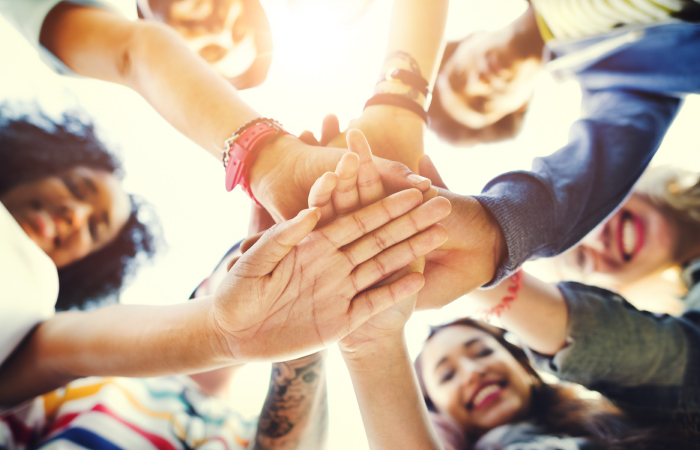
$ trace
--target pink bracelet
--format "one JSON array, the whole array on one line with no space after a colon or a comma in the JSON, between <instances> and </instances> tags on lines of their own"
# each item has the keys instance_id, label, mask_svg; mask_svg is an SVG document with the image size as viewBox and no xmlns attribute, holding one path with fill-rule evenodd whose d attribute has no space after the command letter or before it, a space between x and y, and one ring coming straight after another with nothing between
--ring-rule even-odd
<instances>
[{"instance_id":1,"label":"pink bracelet","mask_svg":"<svg viewBox=\"0 0 700 450\"><path fill-rule=\"evenodd\" d=\"M518 292L522 286L522 281L524 274L523 270L521 268L510 277L510 281L514 283L507 288L510 294L503 297L500 303L492 308L483 312L482 313L481 320L488 321L494 316L499 317L506 311L510 309L510 303L516 300Z\"/></svg>"}]
</instances>

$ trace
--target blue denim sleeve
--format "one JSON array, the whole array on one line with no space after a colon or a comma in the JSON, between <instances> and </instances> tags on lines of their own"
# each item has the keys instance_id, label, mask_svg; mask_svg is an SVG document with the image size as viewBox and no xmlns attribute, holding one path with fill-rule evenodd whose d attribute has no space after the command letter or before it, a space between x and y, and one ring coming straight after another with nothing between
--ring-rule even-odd
<instances>
[{"instance_id":1,"label":"blue denim sleeve","mask_svg":"<svg viewBox=\"0 0 700 450\"><path fill-rule=\"evenodd\" d=\"M528 353L538 367L562 379L579 383L599 391L630 413L655 417L686 413L700 414L700 345L700 315L694 310L679 318L639 311L617 294L595 287L574 283L560 283L558 286L565 298L569 316L567 346L552 356L542 355L528 349Z\"/></svg>"},{"instance_id":2,"label":"blue denim sleeve","mask_svg":"<svg viewBox=\"0 0 700 450\"><path fill-rule=\"evenodd\" d=\"M480 195L475 197L495 218L503 230L508 248L508 259L498 270L496 276L487 286L497 284L529 259L554 256L574 245L607 216L623 201L656 152L681 103L681 98L642 92L622 90L584 91L582 118L571 127L569 141L567 145L551 155L534 159L531 171L519 171L502 174L488 183Z\"/></svg>"}]
</instances>

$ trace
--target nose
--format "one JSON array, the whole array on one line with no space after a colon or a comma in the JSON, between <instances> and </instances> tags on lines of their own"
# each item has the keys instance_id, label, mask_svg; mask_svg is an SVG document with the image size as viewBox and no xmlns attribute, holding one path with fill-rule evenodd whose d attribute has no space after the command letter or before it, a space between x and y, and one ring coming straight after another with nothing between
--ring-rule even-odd
<instances>
[{"instance_id":1,"label":"nose","mask_svg":"<svg viewBox=\"0 0 700 450\"><path fill-rule=\"evenodd\" d=\"M466 357L463 357L460 361L460 384L464 386L472 386L476 384L478 385L481 381L486 372L485 366L479 362Z\"/></svg>"},{"instance_id":2,"label":"nose","mask_svg":"<svg viewBox=\"0 0 700 450\"><path fill-rule=\"evenodd\" d=\"M605 254L609 250L611 243L610 228L609 230L608 222L600 225L590 232L581 242L581 244L592 250L601 254Z\"/></svg>"},{"instance_id":3,"label":"nose","mask_svg":"<svg viewBox=\"0 0 700 450\"><path fill-rule=\"evenodd\" d=\"M69 201L61 206L60 213L62 219L66 226L66 232L74 232L83 228L87 222L93 210L92 206L91 204L79 201Z\"/></svg>"}]
</instances>

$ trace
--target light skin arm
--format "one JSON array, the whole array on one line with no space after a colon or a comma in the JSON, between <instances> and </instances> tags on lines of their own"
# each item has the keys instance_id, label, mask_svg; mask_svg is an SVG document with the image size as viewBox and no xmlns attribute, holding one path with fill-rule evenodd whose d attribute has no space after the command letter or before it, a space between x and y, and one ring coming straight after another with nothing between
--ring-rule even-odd
<instances>
[{"instance_id":1,"label":"light skin arm","mask_svg":"<svg viewBox=\"0 0 700 450\"><path fill-rule=\"evenodd\" d=\"M503 327L517 335L527 347L545 355L553 355L566 346L568 317L568 310L563 296L556 286L542 281L525 273L522 282L522 287L518 292L516 300L509 302L509 308L502 312L499 318ZM469 300L475 302L481 311L488 311L500 304L505 296L511 295L507 288L514 284L508 279L493 289L473 291L469 296Z\"/></svg>"},{"instance_id":2,"label":"light skin arm","mask_svg":"<svg viewBox=\"0 0 700 450\"><path fill-rule=\"evenodd\" d=\"M259 418L255 450L307 449L323 449L326 442L328 414L325 363L327 351L324 351L296 360L273 364L269 390L267 397Z\"/></svg>"},{"instance_id":3,"label":"light skin arm","mask_svg":"<svg viewBox=\"0 0 700 450\"><path fill-rule=\"evenodd\" d=\"M165 25L143 21L133 22L109 11L65 3L61 3L52 10L44 21L40 40L43 45L74 71L81 75L127 86L143 96L169 123L220 161L224 141L240 126L261 115L241 100L233 86L210 69L203 60L189 50L179 34ZM321 152L292 136L283 136L263 148L250 171L250 182L254 194L278 222L292 218L305 207L308 191L319 176L335 167L345 151L331 148ZM379 166L383 176L398 189L416 188L424 192L431 186L427 180L407 179L411 172L387 161Z\"/></svg>"},{"instance_id":4,"label":"light skin arm","mask_svg":"<svg viewBox=\"0 0 700 450\"><path fill-rule=\"evenodd\" d=\"M408 70L420 75L432 86L442 53L442 40L448 12L449 1L395 0L392 11L388 46L384 62L380 73L384 74L390 69L395 68ZM414 113L394 106L377 105L366 108L359 118L351 121L349 128L359 128L365 135L376 156L405 164L412 170L416 171L423 152L423 139L424 123L421 118ZM375 94L388 93L404 96L424 106L426 98L413 87L390 81L385 81L376 85ZM329 142L331 146L342 146L342 138L338 137Z\"/></svg>"},{"instance_id":5,"label":"light skin arm","mask_svg":"<svg viewBox=\"0 0 700 450\"><path fill-rule=\"evenodd\" d=\"M340 342L340 349L349 370L359 405L370 448L374 450L383 449L441 449L440 444L430 422L427 409L423 401L404 338L403 329L414 308L417 296L411 295L404 298L391 308L371 319ZM359 181L365 177L361 172L366 169L361 163L369 149L360 146L357 159L347 155L341 160L335 172L324 175L313 187L309 199L310 205L317 205L326 217L345 214L360 206L366 184ZM385 195L379 188L373 194L378 196ZM391 283L393 276L379 283ZM448 207L445 199L436 199ZM353 142L352 135L348 134L349 143ZM422 270L422 260L420 266L413 269Z\"/></svg>"}]
</instances>

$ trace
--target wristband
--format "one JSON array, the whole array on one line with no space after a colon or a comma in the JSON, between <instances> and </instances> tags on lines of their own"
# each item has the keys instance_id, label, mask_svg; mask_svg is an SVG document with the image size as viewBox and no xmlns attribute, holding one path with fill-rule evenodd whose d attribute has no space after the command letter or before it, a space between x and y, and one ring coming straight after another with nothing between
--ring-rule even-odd
<instances>
[{"instance_id":1,"label":"wristband","mask_svg":"<svg viewBox=\"0 0 700 450\"><path fill-rule=\"evenodd\" d=\"M252 200L258 205L261 205L254 196L250 185L249 172L261 150L267 145L271 143L278 137L284 134L288 134L279 123L271 119L259 118L243 125L230 138L225 141L225 150L223 150L223 163L226 170L225 183L227 191L231 191L239 184Z\"/></svg>"},{"instance_id":2,"label":"wristband","mask_svg":"<svg viewBox=\"0 0 700 450\"><path fill-rule=\"evenodd\" d=\"M366 102L364 109L370 106L377 105L384 105L393 106L408 110L417 114L427 125L428 121L428 116L425 110L416 102L399 94L376 94Z\"/></svg>"},{"instance_id":3,"label":"wristband","mask_svg":"<svg viewBox=\"0 0 700 450\"><path fill-rule=\"evenodd\" d=\"M423 77L408 70L396 68L389 68L386 73L381 76L377 83L380 83L385 81L389 81L406 85L415 89L422 93L424 97L428 96L429 91L428 87L429 83Z\"/></svg>"},{"instance_id":4,"label":"wristband","mask_svg":"<svg viewBox=\"0 0 700 450\"><path fill-rule=\"evenodd\" d=\"M503 297L500 303L487 311L482 312L482 317L480 318L484 321L489 321L492 316L500 317L504 312L510 309L510 304L517 299L518 292L522 286L522 280L524 276L524 270L520 269L509 278L514 283L507 288L510 294Z\"/></svg>"}]
</instances>

